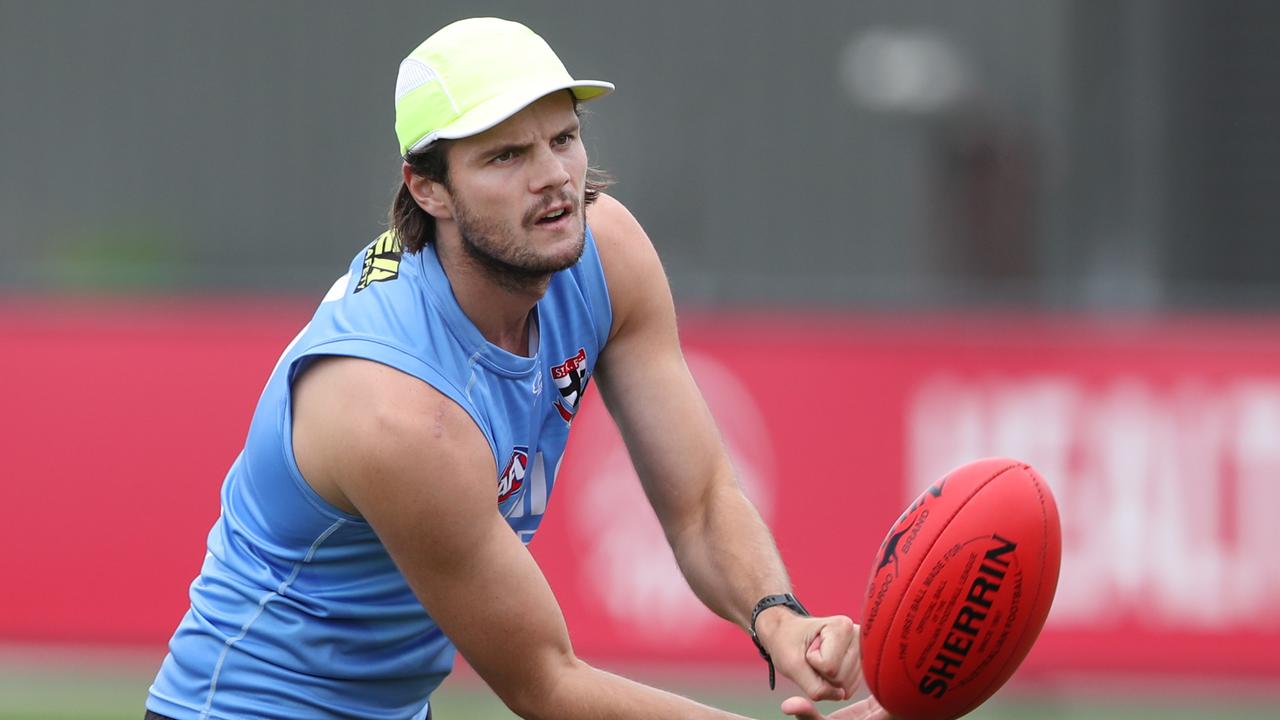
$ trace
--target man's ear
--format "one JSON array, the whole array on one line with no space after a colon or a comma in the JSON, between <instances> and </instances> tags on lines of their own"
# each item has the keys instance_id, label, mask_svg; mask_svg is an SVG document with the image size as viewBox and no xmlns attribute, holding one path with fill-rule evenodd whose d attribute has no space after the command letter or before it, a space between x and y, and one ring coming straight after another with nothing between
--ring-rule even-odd
<instances>
[{"instance_id":1,"label":"man's ear","mask_svg":"<svg viewBox=\"0 0 1280 720\"><path fill-rule=\"evenodd\" d=\"M416 174L412 170L408 163L402 163L402 174L405 185L416 202L423 210L433 217L440 220L453 218L453 209L452 196L445 184Z\"/></svg>"}]
</instances>

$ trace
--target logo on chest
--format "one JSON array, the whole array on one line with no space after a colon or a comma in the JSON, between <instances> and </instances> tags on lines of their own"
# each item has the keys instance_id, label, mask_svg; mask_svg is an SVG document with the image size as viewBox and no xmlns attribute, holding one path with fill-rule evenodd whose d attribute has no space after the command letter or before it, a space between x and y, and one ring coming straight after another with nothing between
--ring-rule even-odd
<instances>
[{"instance_id":1,"label":"logo on chest","mask_svg":"<svg viewBox=\"0 0 1280 720\"><path fill-rule=\"evenodd\" d=\"M510 459L498 478L498 500L499 504L511 498L523 487L528 466L529 458L528 448L524 446L515 446Z\"/></svg>"},{"instance_id":2,"label":"logo on chest","mask_svg":"<svg viewBox=\"0 0 1280 720\"><path fill-rule=\"evenodd\" d=\"M561 396L555 402L555 406L565 423L571 422L576 414L583 394L589 381L585 348L580 348L576 354L562 363L551 368L551 376Z\"/></svg>"}]
</instances>

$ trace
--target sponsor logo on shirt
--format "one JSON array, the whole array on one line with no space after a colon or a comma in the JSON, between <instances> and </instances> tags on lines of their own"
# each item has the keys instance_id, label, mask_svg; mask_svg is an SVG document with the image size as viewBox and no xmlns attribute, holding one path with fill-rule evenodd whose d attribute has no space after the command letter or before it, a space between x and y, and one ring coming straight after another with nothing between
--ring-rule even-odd
<instances>
[{"instance_id":1,"label":"sponsor logo on shirt","mask_svg":"<svg viewBox=\"0 0 1280 720\"><path fill-rule=\"evenodd\" d=\"M358 292L368 287L371 283L395 280L398 276L398 271L402 255L402 247L397 237L390 231L386 231L365 251L361 275L353 292Z\"/></svg>"},{"instance_id":2,"label":"sponsor logo on shirt","mask_svg":"<svg viewBox=\"0 0 1280 720\"><path fill-rule=\"evenodd\" d=\"M510 459L498 477L498 503L500 504L514 496L523 486L529 460L528 448L524 446L514 446Z\"/></svg>"}]
</instances>

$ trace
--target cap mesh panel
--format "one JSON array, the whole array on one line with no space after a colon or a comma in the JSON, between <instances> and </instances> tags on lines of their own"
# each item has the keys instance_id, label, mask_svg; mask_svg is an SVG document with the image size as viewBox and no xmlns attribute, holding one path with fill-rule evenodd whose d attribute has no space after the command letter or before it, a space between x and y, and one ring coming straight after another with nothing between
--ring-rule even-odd
<instances>
[{"instance_id":1,"label":"cap mesh panel","mask_svg":"<svg viewBox=\"0 0 1280 720\"><path fill-rule=\"evenodd\" d=\"M438 75L431 67L419 60L410 58L405 60L401 63L397 80L395 95L396 104L407 94L433 81L439 80Z\"/></svg>"}]
</instances>

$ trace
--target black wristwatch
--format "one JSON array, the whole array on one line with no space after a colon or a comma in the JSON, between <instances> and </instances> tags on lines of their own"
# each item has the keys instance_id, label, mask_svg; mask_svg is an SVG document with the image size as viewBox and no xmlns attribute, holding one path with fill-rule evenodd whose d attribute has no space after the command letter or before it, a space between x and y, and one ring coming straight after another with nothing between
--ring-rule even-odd
<instances>
[{"instance_id":1,"label":"black wristwatch","mask_svg":"<svg viewBox=\"0 0 1280 720\"><path fill-rule=\"evenodd\" d=\"M756 621L761 612L768 608L781 605L786 607L802 617L807 617L811 615L791 593L770 595L761 599L753 608L750 625L750 635L761 656L768 663L769 673L769 687L771 691L775 688L775 672L771 657L760 641L755 630Z\"/></svg>"}]
</instances>

